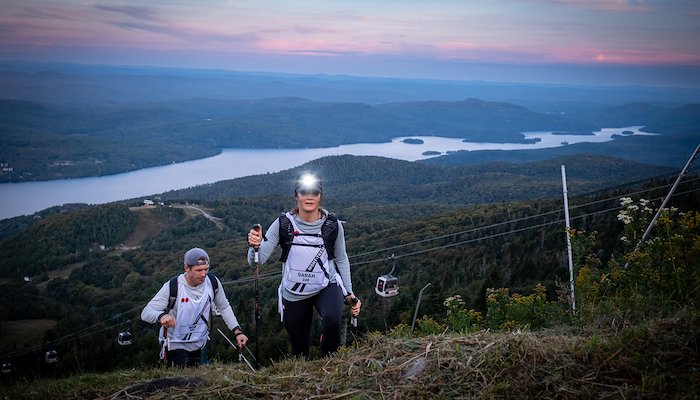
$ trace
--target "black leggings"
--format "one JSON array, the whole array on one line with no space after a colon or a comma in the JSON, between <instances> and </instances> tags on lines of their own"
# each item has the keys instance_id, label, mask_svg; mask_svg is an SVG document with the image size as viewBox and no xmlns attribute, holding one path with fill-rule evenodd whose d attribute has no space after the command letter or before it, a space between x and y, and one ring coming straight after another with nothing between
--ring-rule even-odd
<instances>
[{"instance_id":1,"label":"black leggings","mask_svg":"<svg viewBox=\"0 0 700 400\"><path fill-rule=\"evenodd\" d=\"M343 295L341 289L338 285L331 283L314 296L298 301L289 301L283 298L284 312L284 326L289 336L292 348L292 355L308 357L310 344L310 334L314 307L322 319L321 355L325 356L336 351L340 345L340 333L343 309Z\"/></svg>"},{"instance_id":2,"label":"black leggings","mask_svg":"<svg viewBox=\"0 0 700 400\"><path fill-rule=\"evenodd\" d=\"M199 365L201 360L202 354L202 350L189 351L182 349L178 349L174 350L167 350L166 355L167 366L188 367L194 367Z\"/></svg>"}]
</instances>

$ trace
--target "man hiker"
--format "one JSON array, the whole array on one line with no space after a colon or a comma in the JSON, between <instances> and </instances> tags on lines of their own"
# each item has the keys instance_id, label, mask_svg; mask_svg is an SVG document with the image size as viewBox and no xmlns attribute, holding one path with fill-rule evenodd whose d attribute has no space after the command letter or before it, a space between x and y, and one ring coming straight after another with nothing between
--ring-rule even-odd
<instances>
[{"instance_id":1,"label":"man hiker","mask_svg":"<svg viewBox=\"0 0 700 400\"><path fill-rule=\"evenodd\" d=\"M203 350L209 338L210 322L213 308L215 309L235 336L236 345L241 349L246 345L248 338L243 332L221 286L221 282L216 277L208 275L210 264L209 256L203 249L195 247L187 251L184 256L184 272L163 285L142 311L141 318L144 322L161 324L159 339L162 343L161 358L167 366L196 366L203 362Z\"/></svg>"}]
</instances>

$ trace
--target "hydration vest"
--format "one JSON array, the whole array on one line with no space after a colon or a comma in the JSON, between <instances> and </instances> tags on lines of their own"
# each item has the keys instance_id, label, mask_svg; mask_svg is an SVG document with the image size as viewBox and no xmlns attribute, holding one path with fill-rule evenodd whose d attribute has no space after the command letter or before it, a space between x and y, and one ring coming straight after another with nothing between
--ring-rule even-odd
<instances>
[{"instance_id":1,"label":"hydration vest","mask_svg":"<svg viewBox=\"0 0 700 400\"><path fill-rule=\"evenodd\" d=\"M279 244L282 249L282 253L280 259L281 262L286 262L295 236L314 236L319 237L319 234L303 234L294 228L292 222L293 217L288 213L282 213L279 218ZM334 214L328 213L324 222L321 228L321 232L320 237L322 238L324 246L328 255L329 260L335 259L334 248L338 233L338 220Z\"/></svg>"},{"instance_id":2,"label":"hydration vest","mask_svg":"<svg viewBox=\"0 0 700 400\"><path fill-rule=\"evenodd\" d=\"M169 298L167 306L164 312L167 313L173 308L177 299L178 287L178 276L174 276L169 282ZM208 274L207 276L211 283L215 297L218 292L219 288L219 281L212 275Z\"/></svg>"},{"instance_id":3,"label":"hydration vest","mask_svg":"<svg viewBox=\"0 0 700 400\"><path fill-rule=\"evenodd\" d=\"M327 286L330 281L329 268L329 260L334 259L334 247L338 232L338 224L337 219L334 215L329 213L322 225L320 234L312 234L302 233L296 226L290 213L285 213L279 217L280 235L280 245L282 249L282 255L280 259L284 264L282 285L293 294L302 295L314 294Z\"/></svg>"}]
</instances>

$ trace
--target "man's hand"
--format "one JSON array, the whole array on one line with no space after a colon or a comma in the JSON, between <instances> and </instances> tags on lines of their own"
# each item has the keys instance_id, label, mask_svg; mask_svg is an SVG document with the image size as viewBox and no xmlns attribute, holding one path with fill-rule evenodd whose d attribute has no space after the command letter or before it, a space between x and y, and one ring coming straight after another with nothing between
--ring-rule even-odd
<instances>
[{"instance_id":1,"label":"man's hand","mask_svg":"<svg viewBox=\"0 0 700 400\"><path fill-rule=\"evenodd\" d=\"M242 331L238 331L238 333L234 332L235 336L235 340L237 345L239 349L241 349L247 344L248 338Z\"/></svg>"},{"instance_id":2,"label":"man's hand","mask_svg":"<svg viewBox=\"0 0 700 400\"><path fill-rule=\"evenodd\" d=\"M170 327L174 327L176 325L176 321L173 317L173 316L169 314L165 314L160 318L158 322L166 329Z\"/></svg>"}]
</instances>

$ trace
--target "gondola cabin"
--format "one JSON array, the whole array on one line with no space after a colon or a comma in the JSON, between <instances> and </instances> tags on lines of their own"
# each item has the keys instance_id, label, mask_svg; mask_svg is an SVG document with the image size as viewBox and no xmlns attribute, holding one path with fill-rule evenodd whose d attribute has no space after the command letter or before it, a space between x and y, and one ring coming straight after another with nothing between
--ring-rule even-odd
<instances>
[{"instance_id":1,"label":"gondola cabin","mask_svg":"<svg viewBox=\"0 0 700 400\"><path fill-rule=\"evenodd\" d=\"M48 350L50 351L46 351L44 360L46 364L56 363L58 360L58 356L56 351L54 350Z\"/></svg>"},{"instance_id":2,"label":"gondola cabin","mask_svg":"<svg viewBox=\"0 0 700 400\"><path fill-rule=\"evenodd\" d=\"M124 346L132 344L133 340L133 336L131 332L127 330L128 331L120 332L118 335L118 339L117 337L118 344Z\"/></svg>"},{"instance_id":3,"label":"gondola cabin","mask_svg":"<svg viewBox=\"0 0 700 400\"><path fill-rule=\"evenodd\" d=\"M378 276L375 288L375 292L379 295L383 297L392 297L398 295L399 291L398 278L390 274L386 274L379 277Z\"/></svg>"}]
</instances>

